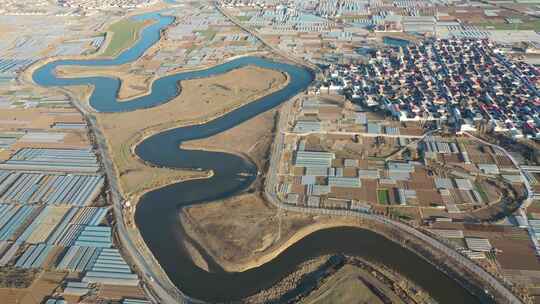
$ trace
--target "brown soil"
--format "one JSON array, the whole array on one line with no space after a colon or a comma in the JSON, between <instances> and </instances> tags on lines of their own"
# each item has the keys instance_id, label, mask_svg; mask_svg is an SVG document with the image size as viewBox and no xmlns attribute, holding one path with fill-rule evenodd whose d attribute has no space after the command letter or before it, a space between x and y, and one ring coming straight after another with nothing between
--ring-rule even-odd
<instances>
[{"instance_id":1,"label":"brown soil","mask_svg":"<svg viewBox=\"0 0 540 304\"><path fill-rule=\"evenodd\" d=\"M10 288L0 288L0 302L5 303L37 304L44 303L46 298L51 295L60 284L66 275L65 273L57 272L45 272L38 275L38 278L27 288L22 289Z\"/></svg>"},{"instance_id":2,"label":"brown soil","mask_svg":"<svg viewBox=\"0 0 540 304\"><path fill-rule=\"evenodd\" d=\"M137 286L128 286L106 285L102 285L99 289L98 293L98 297L102 299L113 300L119 300L124 298L128 298L145 299L146 297L143 290Z\"/></svg>"},{"instance_id":3,"label":"brown soil","mask_svg":"<svg viewBox=\"0 0 540 304\"><path fill-rule=\"evenodd\" d=\"M181 222L188 236L200 244L215 261L227 271L242 271L259 266L271 260L287 248L311 233L326 228L344 226L360 226L357 219L351 218L314 215L281 211L279 214L277 209L268 203L258 194L251 193L241 195L221 201L185 208L180 215Z\"/></svg>"},{"instance_id":4,"label":"brown soil","mask_svg":"<svg viewBox=\"0 0 540 304\"><path fill-rule=\"evenodd\" d=\"M39 108L25 109L19 108L21 109L4 109L0 110L0 130L5 131L23 129L48 129L56 122L82 122L83 120L81 115L74 109L55 109ZM56 113L64 113L61 115L56 115ZM62 129L61 132L65 132Z\"/></svg>"}]
</instances>

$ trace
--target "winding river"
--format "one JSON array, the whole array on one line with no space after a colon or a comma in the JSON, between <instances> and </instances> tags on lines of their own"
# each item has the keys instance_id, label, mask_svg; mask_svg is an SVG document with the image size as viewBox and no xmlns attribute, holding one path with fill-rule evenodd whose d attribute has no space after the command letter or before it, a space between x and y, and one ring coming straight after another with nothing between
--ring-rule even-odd
<instances>
[{"instance_id":1,"label":"winding river","mask_svg":"<svg viewBox=\"0 0 540 304\"><path fill-rule=\"evenodd\" d=\"M136 223L146 243L172 281L184 292L192 297L212 302L234 301L271 286L292 271L296 265L310 258L331 253L344 253L363 257L387 265L413 280L425 289L440 303L489 303L490 299L478 298L424 260L393 242L371 231L355 228L334 228L315 232L289 248L273 260L261 266L244 272L234 273L225 272L218 265L210 263L210 272L198 268L189 257L182 244L182 228L179 221L178 209L185 205L198 204L230 196L245 190L256 178L257 168L254 164L233 154L179 148L182 142L209 137L229 129L280 104L308 87L314 77L312 72L302 67L255 57L244 57L204 70L180 73L160 78L153 83L150 94L121 102L116 99L121 82L116 78L102 77L60 78L54 73L58 66L112 66L130 62L138 58L150 47L160 39L160 31L173 22L175 18L157 13L148 13L134 17L139 20L155 19L154 23L143 29L136 44L113 59L65 60L52 61L36 69L33 75L34 83L43 86L67 86L89 84L95 87L88 101L96 111L105 112L129 111L161 105L180 94L177 83L183 80L217 75L248 65L254 65L287 73L291 81L283 89L259 99L220 117L203 124L172 129L154 135L141 142L135 149L135 153L144 160L155 165L176 168L190 168L213 170L214 174L210 179L193 180L169 185L149 192L142 196L136 211ZM474 294L483 294L478 289Z\"/></svg>"}]
</instances>

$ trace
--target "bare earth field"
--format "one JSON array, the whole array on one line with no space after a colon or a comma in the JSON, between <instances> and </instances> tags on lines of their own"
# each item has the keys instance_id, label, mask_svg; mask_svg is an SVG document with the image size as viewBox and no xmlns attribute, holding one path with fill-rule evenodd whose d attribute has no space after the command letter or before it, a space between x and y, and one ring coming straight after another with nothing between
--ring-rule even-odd
<instances>
[{"instance_id":1,"label":"bare earth field","mask_svg":"<svg viewBox=\"0 0 540 304\"><path fill-rule=\"evenodd\" d=\"M18 109L4 109L0 110L0 129L3 131L22 129L48 129L56 122L69 122L73 123L78 122L83 122L82 115L74 109L58 109L36 108L26 109L20 108Z\"/></svg>"},{"instance_id":2,"label":"bare earth field","mask_svg":"<svg viewBox=\"0 0 540 304\"><path fill-rule=\"evenodd\" d=\"M60 67L56 70L57 75L67 78L73 78L97 76L114 77L120 79L122 83L118 93L118 98L121 100L129 99L146 93L149 89L151 82L155 75L151 74L140 74L129 72L133 65L129 64L112 67L101 67L97 68L93 67L68 66Z\"/></svg>"},{"instance_id":3,"label":"bare earth field","mask_svg":"<svg viewBox=\"0 0 540 304\"><path fill-rule=\"evenodd\" d=\"M268 203L257 193L248 193L224 200L201 205L197 205L183 209L180 215L181 222L186 232L190 238L199 243L214 260L227 271L242 271L259 266L271 260L287 248L311 233L326 228L344 226L361 226L357 219L352 218L323 216L281 211L279 217L277 209ZM205 264L197 260L193 257L196 264ZM223 214L229 214L225 218Z\"/></svg>"},{"instance_id":4,"label":"bare earth field","mask_svg":"<svg viewBox=\"0 0 540 304\"><path fill-rule=\"evenodd\" d=\"M261 96L266 95L279 89L287 83L287 77L280 72L249 66L215 77L185 81L181 83L182 93L175 99L165 104L152 108L123 113L96 113L97 121L107 141L120 181L122 189L126 194L139 194L144 190L166 184L177 180L207 176L206 173L190 171L151 167L140 161L132 152L132 148L144 137L169 128L200 123L222 115Z\"/></svg>"},{"instance_id":5,"label":"bare earth field","mask_svg":"<svg viewBox=\"0 0 540 304\"><path fill-rule=\"evenodd\" d=\"M360 304L364 303L379 304L383 303L379 297L362 281L368 275L362 270L352 265L345 265L317 290L302 301L303 304L351 303L352 304L356 303ZM369 283L373 284L377 280L370 280Z\"/></svg>"},{"instance_id":6,"label":"bare earth field","mask_svg":"<svg viewBox=\"0 0 540 304\"><path fill-rule=\"evenodd\" d=\"M279 220L277 210L269 205L257 194L244 194L222 201L186 208L181 214L181 221L188 235L203 246L212 257L227 271L241 271L264 263L266 254L275 252L280 246L301 228L315 222L314 217L298 213L286 213L281 215L281 235L279 235ZM225 209L230 216L223 217Z\"/></svg>"},{"instance_id":7,"label":"bare earth field","mask_svg":"<svg viewBox=\"0 0 540 304\"><path fill-rule=\"evenodd\" d=\"M53 292L60 284L66 275L60 272L44 272L39 274L37 279L27 288L22 289L12 288L0 288L0 303L6 303L35 304L44 303L45 298L53 293Z\"/></svg>"}]
</instances>

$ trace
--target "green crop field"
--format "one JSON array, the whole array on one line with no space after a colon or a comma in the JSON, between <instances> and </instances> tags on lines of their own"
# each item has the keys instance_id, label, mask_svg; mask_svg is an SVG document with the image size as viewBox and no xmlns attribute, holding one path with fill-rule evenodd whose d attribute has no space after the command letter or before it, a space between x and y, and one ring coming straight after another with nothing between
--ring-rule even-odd
<instances>
[{"instance_id":1,"label":"green crop field","mask_svg":"<svg viewBox=\"0 0 540 304\"><path fill-rule=\"evenodd\" d=\"M250 20L251 18L251 16L236 16L236 17L239 21L246 22Z\"/></svg>"},{"instance_id":2,"label":"green crop field","mask_svg":"<svg viewBox=\"0 0 540 304\"><path fill-rule=\"evenodd\" d=\"M390 203L389 191L386 189L377 189L377 193L378 203L380 204L384 204L386 205Z\"/></svg>"},{"instance_id":3,"label":"green crop field","mask_svg":"<svg viewBox=\"0 0 540 304\"><path fill-rule=\"evenodd\" d=\"M210 29L195 31L198 33L199 33L204 36L207 41L212 41L217 33L217 31L213 29L208 28Z\"/></svg>"},{"instance_id":4,"label":"green crop field","mask_svg":"<svg viewBox=\"0 0 540 304\"><path fill-rule=\"evenodd\" d=\"M479 193L482 199L483 201L484 199L484 203L488 203L489 202L489 198L487 194L484 189L484 188L480 183L476 182L475 181L474 186L475 190Z\"/></svg>"},{"instance_id":5,"label":"green crop field","mask_svg":"<svg viewBox=\"0 0 540 304\"><path fill-rule=\"evenodd\" d=\"M493 28L497 30L533 30L537 31L540 30L540 20L535 19L531 19L529 20L525 20L521 23L514 24L510 24L506 22L485 22L477 24L479 26L489 28Z\"/></svg>"},{"instance_id":6,"label":"green crop field","mask_svg":"<svg viewBox=\"0 0 540 304\"><path fill-rule=\"evenodd\" d=\"M118 21L111 25L108 30L108 34L113 35L105 50L102 54L102 56L113 57L132 46L137 40L141 29L145 26L145 22L141 21L136 21L129 18Z\"/></svg>"}]
</instances>

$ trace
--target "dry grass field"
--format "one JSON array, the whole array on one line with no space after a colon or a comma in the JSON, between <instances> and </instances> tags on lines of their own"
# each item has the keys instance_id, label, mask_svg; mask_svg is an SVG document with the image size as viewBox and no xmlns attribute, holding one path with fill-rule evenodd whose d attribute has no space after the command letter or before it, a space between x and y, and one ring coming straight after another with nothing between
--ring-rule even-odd
<instances>
[{"instance_id":1,"label":"dry grass field","mask_svg":"<svg viewBox=\"0 0 540 304\"><path fill-rule=\"evenodd\" d=\"M53 293L56 288L60 285L65 276L65 273L57 272L44 272L39 274L37 279L27 288L23 288L19 289L15 288L0 288L0 303L38 304L43 303L46 298Z\"/></svg>"},{"instance_id":2,"label":"dry grass field","mask_svg":"<svg viewBox=\"0 0 540 304\"><path fill-rule=\"evenodd\" d=\"M144 137L169 128L200 123L222 115L248 102L277 90L286 84L287 77L282 73L257 67L248 66L225 74L210 78L191 80L182 82L182 93L175 99L165 104L152 108L123 113L96 113L97 118L100 128L105 136L124 192L130 194L138 194L147 189L169 183L176 180L205 176L206 173L150 167L141 162L132 152L132 147Z\"/></svg>"},{"instance_id":3,"label":"dry grass field","mask_svg":"<svg viewBox=\"0 0 540 304\"><path fill-rule=\"evenodd\" d=\"M365 227L354 218L314 215L282 211L278 213L277 209L264 200L258 193L247 193L224 200L201 205L196 205L183 209L180 215L182 225L189 237L201 245L210 256L227 271L243 271L264 264L280 254L284 250L306 236L316 231L327 228L344 226L359 227Z\"/></svg>"},{"instance_id":4,"label":"dry grass field","mask_svg":"<svg viewBox=\"0 0 540 304\"><path fill-rule=\"evenodd\" d=\"M302 300L301 304L324 304L339 303L362 304L366 303L375 304L382 304L383 302L364 282L364 280L369 280L369 283L377 282L373 277L357 267L350 265L346 265L330 277L320 288L313 292L309 296ZM396 303L402 303L397 299Z\"/></svg>"},{"instance_id":5,"label":"dry grass field","mask_svg":"<svg viewBox=\"0 0 540 304\"><path fill-rule=\"evenodd\" d=\"M147 92L149 88L154 75L152 74L139 74L131 72L132 64L125 64L114 67L101 67L97 68L93 67L67 66L60 67L56 70L58 75L67 78L73 78L97 76L114 77L121 80L121 86L118 93L118 98L121 100L129 99ZM144 63L138 63L142 65Z\"/></svg>"},{"instance_id":6,"label":"dry grass field","mask_svg":"<svg viewBox=\"0 0 540 304\"><path fill-rule=\"evenodd\" d=\"M56 122L84 122L81 114L74 109L63 108L63 109L32 108L28 109L19 108L17 109L2 109L0 112L0 128L4 131L22 129L22 128L31 129L48 129Z\"/></svg>"},{"instance_id":7,"label":"dry grass field","mask_svg":"<svg viewBox=\"0 0 540 304\"><path fill-rule=\"evenodd\" d=\"M267 157L267 151L273 140L273 130L276 114L276 110L272 110L261 114L250 120L222 133L216 135L205 139L190 141L183 144L185 148L216 150L222 150L229 151L244 155L254 161L260 169L263 167Z\"/></svg>"},{"instance_id":8,"label":"dry grass field","mask_svg":"<svg viewBox=\"0 0 540 304\"><path fill-rule=\"evenodd\" d=\"M124 298L129 298L144 299L146 298L144 292L140 287L136 286L127 286L107 285L103 285L99 287L98 298L110 300L120 300Z\"/></svg>"},{"instance_id":9,"label":"dry grass field","mask_svg":"<svg viewBox=\"0 0 540 304\"><path fill-rule=\"evenodd\" d=\"M228 270L243 268L259 258L265 253L272 252L302 227L316 222L314 216L297 213L286 213L281 215L281 238L278 239L279 221L277 210L271 206L257 194L244 194L225 200L202 205L198 205L185 209L181 214L181 220L186 232L202 245L213 258ZM225 210L229 216L223 217Z\"/></svg>"},{"instance_id":10,"label":"dry grass field","mask_svg":"<svg viewBox=\"0 0 540 304\"><path fill-rule=\"evenodd\" d=\"M155 22L151 20L143 21L137 21L130 18L126 18L114 23L108 28L107 33L108 35L112 35L112 37L109 41L106 48L101 55L105 57L112 57L116 56L120 53L126 49L130 48L139 38L139 34L142 29L149 25Z\"/></svg>"}]
</instances>

